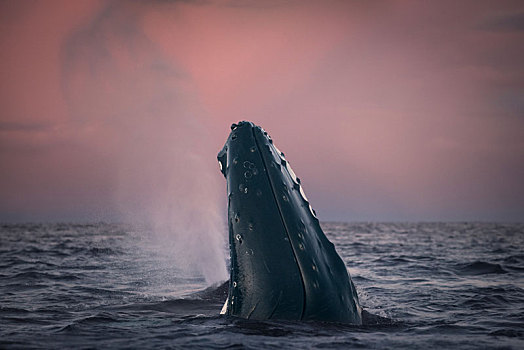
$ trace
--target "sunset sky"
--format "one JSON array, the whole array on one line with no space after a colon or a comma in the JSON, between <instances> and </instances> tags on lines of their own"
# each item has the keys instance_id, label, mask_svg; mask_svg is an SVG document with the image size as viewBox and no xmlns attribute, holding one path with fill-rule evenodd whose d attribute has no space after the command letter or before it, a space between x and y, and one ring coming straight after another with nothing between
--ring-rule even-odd
<instances>
[{"instance_id":1,"label":"sunset sky","mask_svg":"<svg viewBox=\"0 0 524 350\"><path fill-rule=\"evenodd\" d=\"M4 1L0 3L0 221L163 221L176 216L176 224L188 224L196 220L224 220L227 188L215 158L228 136L230 123L246 119L265 127L292 165L321 221L524 221L524 1L298 1L250 0L212 1Z\"/></svg>"}]
</instances>

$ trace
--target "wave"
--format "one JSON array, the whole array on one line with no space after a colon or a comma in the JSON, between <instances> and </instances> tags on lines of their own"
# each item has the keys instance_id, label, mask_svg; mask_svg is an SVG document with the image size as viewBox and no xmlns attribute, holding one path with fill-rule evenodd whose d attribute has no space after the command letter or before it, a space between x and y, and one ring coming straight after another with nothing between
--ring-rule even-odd
<instances>
[{"instance_id":1,"label":"wave","mask_svg":"<svg viewBox=\"0 0 524 350\"><path fill-rule=\"evenodd\" d=\"M496 274L504 274L508 272L499 264L495 264L482 261L475 261L475 262L463 264L457 264L455 267L455 272L460 275L475 275Z\"/></svg>"},{"instance_id":2,"label":"wave","mask_svg":"<svg viewBox=\"0 0 524 350\"><path fill-rule=\"evenodd\" d=\"M523 338L524 336L524 331L513 329L499 329L488 333L488 335L493 336L501 336L513 338Z\"/></svg>"},{"instance_id":3,"label":"wave","mask_svg":"<svg viewBox=\"0 0 524 350\"><path fill-rule=\"evenodd\" d=\"M13 307L8 307L0 306L0 314L27 314L32 312L23 308Z\"/></svg>"},{"instance_id":4,"label":"wave","mask_svg":"<svg viewBox=\"0 0 524 350\"><path fill-rule=\"evenodd\" d=\"M34 271L25 271L7 276L2 276L2 279L9 280L41 280L47 279L59 281L71 281L81 279L76 275L60 273L62 274L52 274L44 272Z\"/></svg>"}]
</instances>

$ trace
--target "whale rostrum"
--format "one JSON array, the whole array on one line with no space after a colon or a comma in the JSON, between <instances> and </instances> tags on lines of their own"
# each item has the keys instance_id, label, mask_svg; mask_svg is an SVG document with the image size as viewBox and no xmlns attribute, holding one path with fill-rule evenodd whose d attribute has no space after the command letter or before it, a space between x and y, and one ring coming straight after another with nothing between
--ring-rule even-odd
<instances>
[{"instance_id":1,"label":"whale rostrum","mask_svg":"<svg viewBox=\"0 0 524 350\"><path fill-rule=\"evenodd\" d=\"M343 261L337 253L333 244L326 237L297 177L291 168L283 153L279 151L265 130L249 121L231 125L231 132L223 148L218 155L220 168L227 181L229 241L230 255L230 276L228 297L222 312L228 315L251 319L311 320L362 324L362 318L357 293Z\"/></svg>"}]
</instances>

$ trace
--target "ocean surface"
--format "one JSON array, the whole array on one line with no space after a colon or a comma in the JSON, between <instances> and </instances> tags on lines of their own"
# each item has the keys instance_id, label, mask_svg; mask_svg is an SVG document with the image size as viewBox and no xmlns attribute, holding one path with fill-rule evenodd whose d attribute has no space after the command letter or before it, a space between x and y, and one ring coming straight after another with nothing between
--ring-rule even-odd
<instances>
[{"instance_id":1,"label":"ocean surface","mask_svg":"<svg viewBox=\"0 0 524 350\"><path fill-rule=\"evenodd\" d=\"M175 264L160 242L147 230L120 224L30 224L0 225L0 348L111 348L294 349L298 348L343 349L353 348L374 349L524 349L524 224L452 223L324 223L323 228L348 267L358 291L361 303L369 313L386 318L381 322L369 322L361 326L315 322L251 321L218 315L228 293L225 285L207 286L203 277Z\"/></svg>"}]
</instances>

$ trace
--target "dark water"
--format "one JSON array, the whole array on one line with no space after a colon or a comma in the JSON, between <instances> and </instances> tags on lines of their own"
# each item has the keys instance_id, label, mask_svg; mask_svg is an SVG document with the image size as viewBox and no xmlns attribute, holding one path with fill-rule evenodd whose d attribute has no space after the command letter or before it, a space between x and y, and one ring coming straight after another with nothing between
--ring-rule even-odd
<instances>
[{"instance_id":1,"label":"dark water","mask_svg":"<svg viewBox=\"0 0 524 350\"><path fill-rule=\"evenodd\" d=\"M225 289L214 287L200 293L206 286L202 277L175 266L157 241L145 232L122 225L97 224L9 225L0 226L0 347L5 348L251 348L393 348L524 349L524 224L361 224L327 223L322 226L349 267L363 306L371 313L389 318L391 322L358 326L309 322L250 321L218 316L225 297Z\"/></svg>"}]
</instances>

